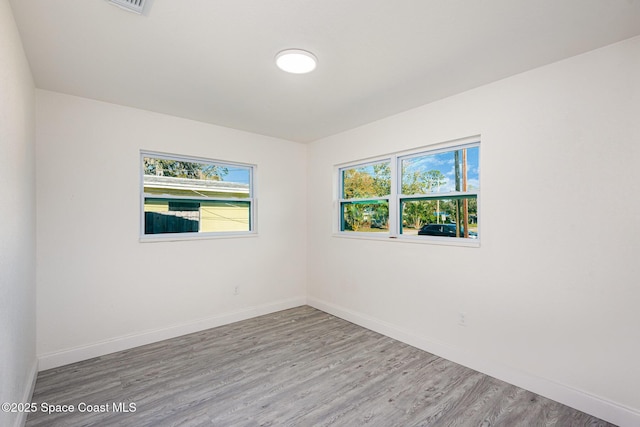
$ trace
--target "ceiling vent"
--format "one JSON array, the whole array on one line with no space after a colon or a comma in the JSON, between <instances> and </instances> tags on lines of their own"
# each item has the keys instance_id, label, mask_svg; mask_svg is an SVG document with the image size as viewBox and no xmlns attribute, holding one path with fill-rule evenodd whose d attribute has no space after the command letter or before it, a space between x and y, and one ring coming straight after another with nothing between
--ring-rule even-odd
<instances>
[{"instance_id":1,"label":"ceiling vent","mask_svg":"<svg viewBox=\"0 0 640 427\"><path fill-rule=\"evenodd\" d=\"M142 14L146 0L107 0L108 2L121 8L138 14Z\"/></svg>"}]
</instances>

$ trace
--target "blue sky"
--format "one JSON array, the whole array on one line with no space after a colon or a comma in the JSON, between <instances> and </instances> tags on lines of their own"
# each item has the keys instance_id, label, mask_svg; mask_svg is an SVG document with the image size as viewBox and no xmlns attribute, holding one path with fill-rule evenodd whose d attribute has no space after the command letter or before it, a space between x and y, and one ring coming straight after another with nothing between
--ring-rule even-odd
<instances>
[{"instance_id":1,"label":"blue sky","mask_svg":"<svg viewBox=\"0 0 640 427\"><path fill-rule=\"evenodd\" d=\"M227 165L227 168L229 173L223 177L223 181L228 182L238 183L245 184L249 184L250 168L246 167L233 166Z\"/></svg>"},{"instance_id":2,"label":"blue sky","mask_svg":"<svg viewBox=\"0 0 640 427\"><path fill-rule=\"evenodd\" d=\"M439 192L451 192L455 191L455 170L454 151L440 153L403 159L403 164L407 173L413 173L414 171L425 172L433 170L438 170L446 177L446 183L440 187ZM479 188L479 147L467 148L467 184L469 190Z\"/></svg>"}]
</instances>

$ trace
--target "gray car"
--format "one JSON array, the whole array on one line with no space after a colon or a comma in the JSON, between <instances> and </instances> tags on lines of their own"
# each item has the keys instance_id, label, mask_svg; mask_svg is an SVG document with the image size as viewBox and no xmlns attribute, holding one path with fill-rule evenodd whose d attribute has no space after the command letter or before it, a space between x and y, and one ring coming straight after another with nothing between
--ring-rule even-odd
<instances>
[{"instance_id":1,"label":"gray car","mask_svg":"<svg viewBox=\"0 0 640 427\"><path fill-rule=\"evenodd\" d=\"M443 237L456 237L456 224L426 224L418 231L418 235L442 236ZM477 233L469 230L468 237L473 239L477 239ZM464 237L464 230L461 230L460 237Z\"/></svg>"}]
</instances>

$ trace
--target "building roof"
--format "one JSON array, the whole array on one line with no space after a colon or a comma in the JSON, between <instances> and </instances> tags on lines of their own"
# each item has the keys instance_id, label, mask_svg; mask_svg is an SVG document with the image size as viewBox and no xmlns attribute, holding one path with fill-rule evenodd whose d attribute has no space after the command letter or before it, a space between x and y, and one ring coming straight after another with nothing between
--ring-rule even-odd
<instances>
[{"instance_id":1,"label":"building roof","mask_svg":"<svg viewBox=\"0 0 640 427\"><path fill-rule=\"evenodd\" d=\"M228 182L217 180L195 179L148 175L144 175L144 190L145 196L152 196L159 197L163 196L201 198L248 198L250 195L250 185L242 183Z\"/></svg>"}]
</instances>

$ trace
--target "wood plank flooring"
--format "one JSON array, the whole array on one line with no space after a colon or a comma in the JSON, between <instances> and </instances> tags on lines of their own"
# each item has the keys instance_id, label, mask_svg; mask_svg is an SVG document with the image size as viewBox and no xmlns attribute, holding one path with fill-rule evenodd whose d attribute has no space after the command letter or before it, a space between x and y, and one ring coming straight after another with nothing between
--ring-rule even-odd
<instances>
[{"instance_id":1,"label":"wood plank flooring","mask_svg":"<svg viewBox=\"0 0 640 427\"><path fill-rule=\"evenodd\" d=\"M374 426L379 427L406 426L612 426L603 421L550 400L422 351L312 308L304 306L112 354L39 373L32 402L38 405L74 405L75 412L46 414L39 410L29 414L26 426L128 426ZM90 408L106 412L79 412L83 404L103 406ZM134 404L135 412L117 412L130 404Z\"/></svg>"}]
</instances>

